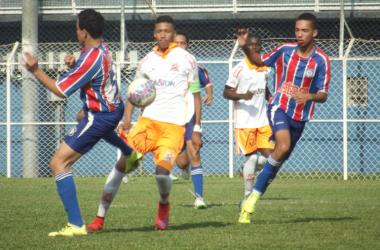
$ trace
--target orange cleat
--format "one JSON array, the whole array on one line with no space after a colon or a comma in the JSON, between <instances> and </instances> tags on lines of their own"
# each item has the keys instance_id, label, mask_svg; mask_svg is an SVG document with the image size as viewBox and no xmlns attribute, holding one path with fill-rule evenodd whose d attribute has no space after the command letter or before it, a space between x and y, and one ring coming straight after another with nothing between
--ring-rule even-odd
<instances>
[{"instance_id":1,"label":"orange cleat","mask_svg":"<svg viewBox=\"0 0 380 250\"><path fill-rule=\"evenodd\" d=\"M87 231L90 233L99 232L103 230L103 229L105 218L103 217L96 216L92 222L93 223L88 224L87 227Z\"/></svg>"},{"instance_id":2,"label":"orange cleat","mask_svg":"<svg viewBox=\"0 0 380 250\"><path fill-rule=\"evenodd\" d=\"M164 230L168 227L169 223L169 213L170 207L169 203L165 204L159 203L158 206L158 213L156 218L155 225L156 230Z\"/></svg>"}]
</instances>

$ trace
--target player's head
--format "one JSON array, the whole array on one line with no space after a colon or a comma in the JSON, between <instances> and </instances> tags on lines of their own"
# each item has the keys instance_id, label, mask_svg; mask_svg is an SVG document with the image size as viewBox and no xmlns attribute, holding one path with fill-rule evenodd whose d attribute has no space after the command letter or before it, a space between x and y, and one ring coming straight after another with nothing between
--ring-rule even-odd
<instances>
[{"instance_id":1,"label":"player's head","mask_svg":"<svg viewBox=\"0 0 380 250\"><path fill-rule=\"evenodd\" d=\"M254 51L257 53L261 53L262 49L262 45L261 38L256 36L254 36L250 38L250 40L249 47Z\"/></svg>"},{"instance_id":2,"label":"player's head","mask_svg":"<svg viewBox=\"0 0 380 250\"><path fill-rule=\"evenodd\" d=\"M188 47L189 43L189 39L186 33L181 31L178 31L175 36L174 41L177 45L178 46L186 50Z\"/></svg>"},{"instance_id":3,"label":"player's head","mask_svg":"<svg viewBox=\"0 0 380 250\"><path fill-rule=\"evenodd\" d=\"M175 35L175 26L173 18L167 15L163 15L158 17L155 22L154 33L154 37L157 42L160 49L163 50L168 48L170 43L173 42Z\"/></svg>"},{"instance_id":4,"label":"player's head","mask_svg":"<svg viewBox=\"0 0 380 250\"><path fill-rule=\"evenodd\" d=\"M104 26L104 19L102 15L98 12L93 9L85 9L78 14L77 23L77 35L79 43L83 44L84 43L86 39L98 39L102 37Z\"/></svg>"},{"instance_id":5,"label":"player's head","mask_svg":"<svg viewBox=\"0 0 380 250\"><path fill-rule=\"evenodd\" d=\"M316 17L313 14L309 13L303 13L297 17L295 25L295 34L298 45L302 47L306 47L313 43L314 38L316 38L318 34L318 30L317 21Z\"/></svg>"}]
</instances>

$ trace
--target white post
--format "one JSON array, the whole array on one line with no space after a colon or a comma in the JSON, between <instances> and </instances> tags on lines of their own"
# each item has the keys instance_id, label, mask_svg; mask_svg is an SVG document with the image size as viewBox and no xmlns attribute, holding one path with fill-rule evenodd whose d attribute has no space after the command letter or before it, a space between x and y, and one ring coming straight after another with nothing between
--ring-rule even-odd
<instances>
[{"instance_id":1,"label":"white post","mask_svg":"<svg viewBox=\"0 0 380 250\"><path fill-rule=\"evenodd\" d=\"M7 60L6 69L6 146L6 158L7 178L11 178L11 77L12 69L11 64L13 63L13 59L16 51L18 49L19 43L20 42L16 42L13 47L12 51Z\"/></svg>"},{"instance_id":2,"label":"white post","mask_svg":"<svg viewBox=\"0 0 380 250\"><path fill-rule=\"evenodd\" d=\"M348 106L347 93L347 62L350 51L354 43L355 39L353 38L352 38L348 46L345 54L342 59L342 68L343 90L343 180L348 180L348 114L347 110Z\"/></svg>"},{"instance_id":3,"label":"white post","mask_svg":"<svg viewBox=\"0 0 380 250\"><path fill-rule=\"evenodd\" d=\"M232 3L233 7L232 5L233 11L233 13L237 13L237 0L232 0Z\"/></svg>"},{"instance_id":4,"label":"white post","mask_svg":"<svg viewBox=\"0 0 380 250\"><path fill-rule=\"evenodd\" d=\"M233 122L234 124L233 105L233 101L229 101L229 178L233 178L233 165L234 149L233 147L234 143L234 139L233 132L234 134L234 129ZM232 51L228 62L229 68L229 76L232 72L233 62L233 59L235 55L238 48L238 41L236 41Z\"/></svg>"},{"instance_id":5,"label":"white post","mask_svg":"<svg viewBox=\"0 0 380 250\"><path fill-rule=\"evenodd\" d=\"M340 38L339 53L339 57L342 59L344 52L344 35L345 25L344 8L344 0L340 0Z\"/></svg>"},{"instance_id":6,"label":"white post","mask_svg":"<svg viewBox=\"0 0 380 250\"><path fill-rule=\"evenodd\" d=\"M320 6L319 0L315 0L315 4L314 9L315 12L319 12L320 10L319 4Z\"/></svg>"}]
</instances>

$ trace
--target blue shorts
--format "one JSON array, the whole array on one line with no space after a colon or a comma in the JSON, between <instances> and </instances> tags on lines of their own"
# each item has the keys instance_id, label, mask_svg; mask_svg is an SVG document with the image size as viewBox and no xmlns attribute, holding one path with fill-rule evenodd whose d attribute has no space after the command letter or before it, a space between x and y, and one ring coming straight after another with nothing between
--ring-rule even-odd
<instances>
[{"instance_id":1,"label":"blue shorts","mask_svg":"<svg viewBox=\"0 0 380 250\"><path fill-rule=\"evenodd\" d=\"M193 115L193 116L189 122L185 124L185 128L184 143L182 148L181 151L182 152L186 150L186 146L187 142L188 141L192 140L192 134L194 129L195 123L195 115Z\"/></svg>"},{"instance_id":2,"label":"blue shorts","mask_svg":"<svg viewBox=\"0 0 380 250\"><path fill-rule=\"evenodd\" d=\"M268 105L268 108L267 113L269 122L272 129L273 134L272 135L271 140L274 140L274 136L278 130L287 130L290 132L291 140L291 148L290 152L292 152L296 144L300 138L303 132L306 122L304 121L297 121L291 118L280 108L278 106Z\"/></svg>"},{"instance_id":3,"label":"blue shorts","mask_svg":"<svg viewBox=\"0 0 380 250\"><path fill-rule=\"evenodd\" d=\"M89 151L100 139L103 139L109 143L119 148L124 154L128 154L130 152L130 148L125 143L114 131L123 116L124 110L124 104L121 102L114 112L90 112L92 111L85 112L85 116L75 127L71 129L69 133L65 136L64 141L75 151L83 155Z\"/></svg>"}]
</instances>

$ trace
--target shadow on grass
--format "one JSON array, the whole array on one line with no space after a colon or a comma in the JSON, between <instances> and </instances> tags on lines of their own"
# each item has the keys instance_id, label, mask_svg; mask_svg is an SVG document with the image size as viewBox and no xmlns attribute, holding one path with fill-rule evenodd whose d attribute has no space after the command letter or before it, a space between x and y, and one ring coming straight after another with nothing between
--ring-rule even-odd
<instances>
[{"instance_id":1,"label":"shadow on grass","mask_svg":"<svg viewBox=\"0 0 380 250\"><path fill-rule=\"evenodd\" d=\"M169 225L168 229L164 231L169 231L188 230L194 228L220 228L228 226L233 225L233 223L227 223L212 221L206 221L208 222L195 223L191 223L179 224ZM122 232L120 233L129 232L144 232L155 231L155 229L153 225L152 226L148 226L132 228L122 228L106 229L99 233L107 233Z\"/></svg>"},{"instance_id":2,"label":"shadow on grass","mask_svg":"<svg viewBox=\"0 0 380 250\"><path fill-rule=\"evenodd\" d=\"M332 222L351 221L358 220L359 218L348 216L344 217L311 217L299 218L283 221L277 221L270 220L272 221L260 220L254 220L253 224L291 224L302 223L321 222Z\"/></svg>"}]
</instances>

